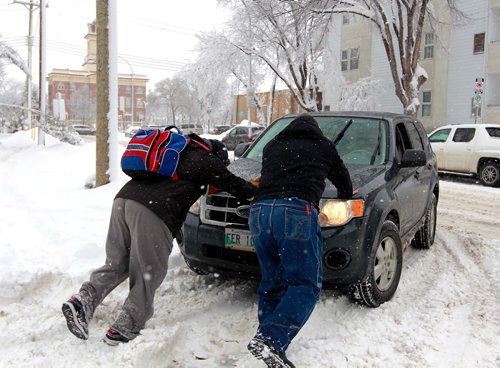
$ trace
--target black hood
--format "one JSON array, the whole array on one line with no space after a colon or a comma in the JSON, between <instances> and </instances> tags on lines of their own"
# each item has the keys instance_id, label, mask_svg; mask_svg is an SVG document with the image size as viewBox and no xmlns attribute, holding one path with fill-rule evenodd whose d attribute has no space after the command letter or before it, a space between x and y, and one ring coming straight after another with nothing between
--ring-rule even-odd
<instances>
[{"instance_id":1,"label":"black hood","mask_svg":"<svg viewBox=\"0 0 500 368\"><path fill-rule=\"evenodd\" d=\"M301 114L296 118L282 131L274 139L279 139L282 137L296 137L305 138L309 137L320 138L325 138L317 123L315 119L311 115L307 114Z\"/></svg>"},{"instance_id":2,"label":"black hood","mask_svg":"<svg viewBox=\"0 0 500 368\"><path fill-rule=\"evenodd\" d=\"M353 185L353 188L359 190L361 195L365 192L364 187L367 186L373 186L372 181L384 173L385 169L384 165L357 167L347 165ZM245 158L240 158L231 163L228 169L236 175L246 180L250 180L259 176L262 168L261 163L257 161ZM323 197L328 198L335 198L337 195L337 191L334 185L328 180L326 182L326 186Z\"/></svg>"}]
</instances>

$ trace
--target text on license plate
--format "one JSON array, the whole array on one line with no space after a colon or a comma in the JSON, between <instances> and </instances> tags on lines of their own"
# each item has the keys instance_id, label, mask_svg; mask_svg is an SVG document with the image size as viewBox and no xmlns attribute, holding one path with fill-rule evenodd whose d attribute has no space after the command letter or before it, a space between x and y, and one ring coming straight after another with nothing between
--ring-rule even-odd
<instances>
[{"instance_id":1,"label":"text on license plate","mask_svg":"<svg viewBox=\"0 0 500 368\"><path fill-rule=\"evenodd\" d=\"M239 229L227 228L225 230L225 247L227 248L254 252L255 250L253 245L250 231L243 230Z\"/></svg>"}]
</instances>

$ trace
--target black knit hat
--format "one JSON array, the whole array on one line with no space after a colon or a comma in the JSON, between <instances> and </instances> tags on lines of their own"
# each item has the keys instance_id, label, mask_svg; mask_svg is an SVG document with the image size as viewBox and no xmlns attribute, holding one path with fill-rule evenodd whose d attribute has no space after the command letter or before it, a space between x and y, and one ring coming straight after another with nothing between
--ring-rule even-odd
<instances>
[{"instance_id":1,"label":"black knit hat","mask_svg":"<svg viewBox=\"0 0 500 368\"><path fill-rule=\"evenodd\" d=\"M209 139L210 145L211 145L212 153L216 155L226 166L230 163L226 146L220 141L215 139Z\"/></svg>"}]
</instances>

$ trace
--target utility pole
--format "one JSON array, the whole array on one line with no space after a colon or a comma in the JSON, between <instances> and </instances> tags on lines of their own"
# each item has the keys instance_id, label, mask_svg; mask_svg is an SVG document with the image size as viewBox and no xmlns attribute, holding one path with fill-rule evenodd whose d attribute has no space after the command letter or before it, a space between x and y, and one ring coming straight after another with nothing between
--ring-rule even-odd
<instances>
[{"instance_id":1,"label":"utility pole","mask_svg":"<svg viewBox=\"0 0 500 368\"><path fill-rule=\"evenodd\" d=\"M108 142L109 138L108 115L110 110L109 97L109 49L108 45L109 35L108 23L109 23L108 0L96 0L96 7L97 39L97 63L96 67L97 105L96 159L96 186L98 187L109 183L109 147Z\"/></svg>"},{"instance_id":2,"label":"utility pole","mask_svg":"<svg viewBox=\"0 0 500 368\"><path fill-rule=\"evenodd\" d=\"M46 100L45 84L46 74L46 49L45 45L46 35L46 0L40 0L40 22L39 59L39 110L40 108L39 117L38 142L39 145L45 145L45 134L42 128L45 124Z\"/></svg>"},{"instance_id":3,"label":"utility pole","mask_svg":"<svg viewBox=\"0 0 500 368\"><path fill-rule=\"evenodd\" d=\"M39 7L38 3L31 1L28 2L15 0L11 3L24 5L29 11L29 24L27 44L28 46L28 54L27 65L29 73L26 77L27 101L27 125L31 130L32 124L32 58L33 36L33 12Z\"/></svg>"},{"instance_id":4,"label":"utility pole","mask_svg":"<svg viewBox=\"0 0 500 368\"><path fill-rule=\"evenodd\" d=\"M96 186L98 187L109 183L118 173L119 165L117 143L118 119L118 109L117 98L118 94L117 73L117 50L116 46L117 34L117 22L116 18L117 8L117 0L96 0L97 47L96 83L97 87L97 121L96 144Z\"/></svg>"}]
</instances>

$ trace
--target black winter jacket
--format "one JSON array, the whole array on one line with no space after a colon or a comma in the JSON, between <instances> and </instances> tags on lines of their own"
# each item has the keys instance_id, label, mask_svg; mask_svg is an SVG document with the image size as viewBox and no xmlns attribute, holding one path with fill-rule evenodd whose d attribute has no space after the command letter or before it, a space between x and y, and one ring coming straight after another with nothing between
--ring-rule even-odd
<instances>
[{"instance_id":1,"label":"black winter jacket","mask_svg":"<svg viewBox=\"0 0 500 368\"><path fill-rule=\"evenodd\" d=\"M134 180L127 182L115 197L129 199L142 204L151 210L164 221L174 236L178 233L187 215L189 209L201 195L205 193L209 184L228 192L239 198L248 199L254 196L256 188L251 184L229 172L220 159L210 152L204 150L195 144L190 144L181 154L177 171L180 180L173 180L166 178L155 181L147 180L142 181Z\"/></svg>"},{"instance_id":2,"label":"black winter jacket","mask_svg":"<svg viewBox=\"0 0 500 368\"><path fill-rule=\"evenodd\" d=\"M324 136L315 119L311 115L303 114L294 119L290 124L264 147L260 186L254 200L290 198L296 197L313 203L319 208L319 201L325 188L325 179L328 178L337 188L339 198L346 199L352 198L353 189L349 174L332 141Z\"/></svg>"}]
</instances>

